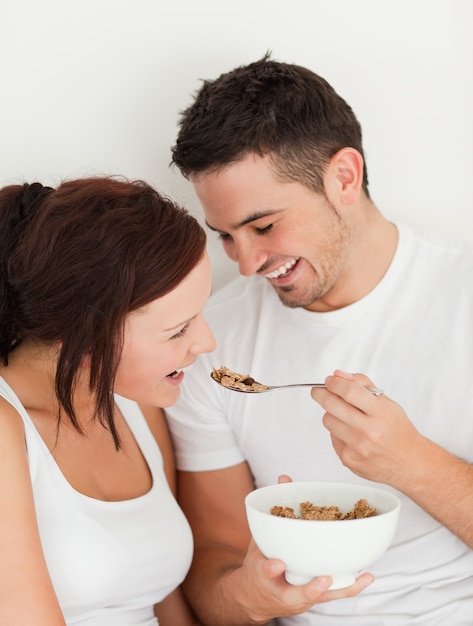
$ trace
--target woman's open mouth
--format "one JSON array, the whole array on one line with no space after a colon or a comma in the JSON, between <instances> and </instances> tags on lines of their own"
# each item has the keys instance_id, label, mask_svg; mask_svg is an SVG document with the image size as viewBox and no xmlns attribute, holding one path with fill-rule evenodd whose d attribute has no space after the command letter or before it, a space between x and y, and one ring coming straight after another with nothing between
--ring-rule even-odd
<instances>
[{"instance_id":1,"label":"woman's open mouth","mask_svg":"<svg viewBox=\"0 0 473 626\"><path fill-rule=\"evenodd\" d=\"M166 376L166 378L170 381L174 383L180 383L184 377L185 371L190 367L188 366L180 368L179 368L175 370Z\"/></svg>"},{"instance_id":2,"label":"woman's open mouth","mask_svg":"<svg viewBox=\"0 0 473 626\"><path fill-rule=\"evenodd\" d=\"M166 379L171 383L176 385L181 383L184 377L184 372L181 368L172 372L166 376Z\"/></svg>"}]
</instances>

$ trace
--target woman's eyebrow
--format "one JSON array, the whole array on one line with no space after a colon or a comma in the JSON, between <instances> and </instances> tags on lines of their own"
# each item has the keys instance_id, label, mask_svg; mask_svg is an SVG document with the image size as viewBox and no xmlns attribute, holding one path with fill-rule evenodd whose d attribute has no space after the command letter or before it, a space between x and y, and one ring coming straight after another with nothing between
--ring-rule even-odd
<instances>
[{"instance_id":1,"label":"woman's eyebrow","mask_svg":"<svg viewBox=\"0 0 473 626\"><path fill-rule=\"evenodd\" d=\"M185 320L184 320L172 327L167 329L164 329L163 332L168 332L173 331L182 326L187 324L198 316L197 312L195 315ZM208 297L212 296L213 291L213 287L211 287L210 292Z\"/></svg>"},{"instance_id":2,"label":"woman's eyebrow","mask_svg":"<svg viewBox=\"0 0 473 626\"><path fill-rule=\"evenodd\" d=\"M164 329L163 332L168 332L173 331L182 326L187 324L195 318L198 316L196 315L193 316L183 321L170 328Z\"/></svg>"}]
</instances>

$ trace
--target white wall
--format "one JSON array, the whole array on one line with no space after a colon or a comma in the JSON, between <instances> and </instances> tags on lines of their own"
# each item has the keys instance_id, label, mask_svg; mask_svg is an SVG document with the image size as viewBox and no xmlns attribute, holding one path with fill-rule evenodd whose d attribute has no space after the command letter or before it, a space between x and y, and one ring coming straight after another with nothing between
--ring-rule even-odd
<instances>
[{"instance_id":1,"label":"white wall","mask_svg":"<svg viewBox=\"0 0 473 626\"><path fill-rule=\"evenodd\" d=\"M50 184L66 178L92 174L118 174L147 180L199 215L200 211L190 185L170 165L170 147L175 141L178 112L189 104L191 96L202 80L259 58L270 48L275 59L306 65L327 78L354 109L363 126L371 193L376 204L388 217L473 242L471 191L473 164L473 2L467 0L235 0L59 0L0 0L0 184L37 179ZM236 273L210 234L210 247L217 287Z\"/></svg>"}]
</instances>

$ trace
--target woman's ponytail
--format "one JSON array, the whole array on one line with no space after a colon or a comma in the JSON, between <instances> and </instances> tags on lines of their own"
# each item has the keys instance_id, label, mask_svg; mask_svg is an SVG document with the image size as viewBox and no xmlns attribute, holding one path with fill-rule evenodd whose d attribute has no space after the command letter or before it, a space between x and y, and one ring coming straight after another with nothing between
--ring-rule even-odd
<instances>
[{"instance_id":1,"label":"woman's ponytail","mask_svg":"<svg viewBox=\"0 0 473 626\"><path fill-rule=\"evenodd\" d=\"M47 196L52 192L53 188L44 186L40 183L19 185L10 185L0 189L0 355L4 364L8 365L8 355L17 340L18 330L18 314L14 294L10 284L10 259L21 239L25 236L28 225L39 207Z\"/></svg>"}]
</instances>

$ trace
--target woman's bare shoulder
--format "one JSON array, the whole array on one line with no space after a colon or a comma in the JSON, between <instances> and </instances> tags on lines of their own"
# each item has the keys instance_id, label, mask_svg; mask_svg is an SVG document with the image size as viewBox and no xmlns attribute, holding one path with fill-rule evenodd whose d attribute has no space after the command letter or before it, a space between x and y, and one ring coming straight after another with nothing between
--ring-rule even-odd
<instances>
[{"instance_id":1,"label":"woman's bare shoulder","mask_svg":"<svg viewBox=\"0 0 473 626\"><path fill-rule=\"evenodd\" d=\"M24 424L22 419L16 408L9 402L5 398L0 396L0 450L5 446L10 445L16 441L22 441L24 445Z\"/></svg>"}]
</instances>

